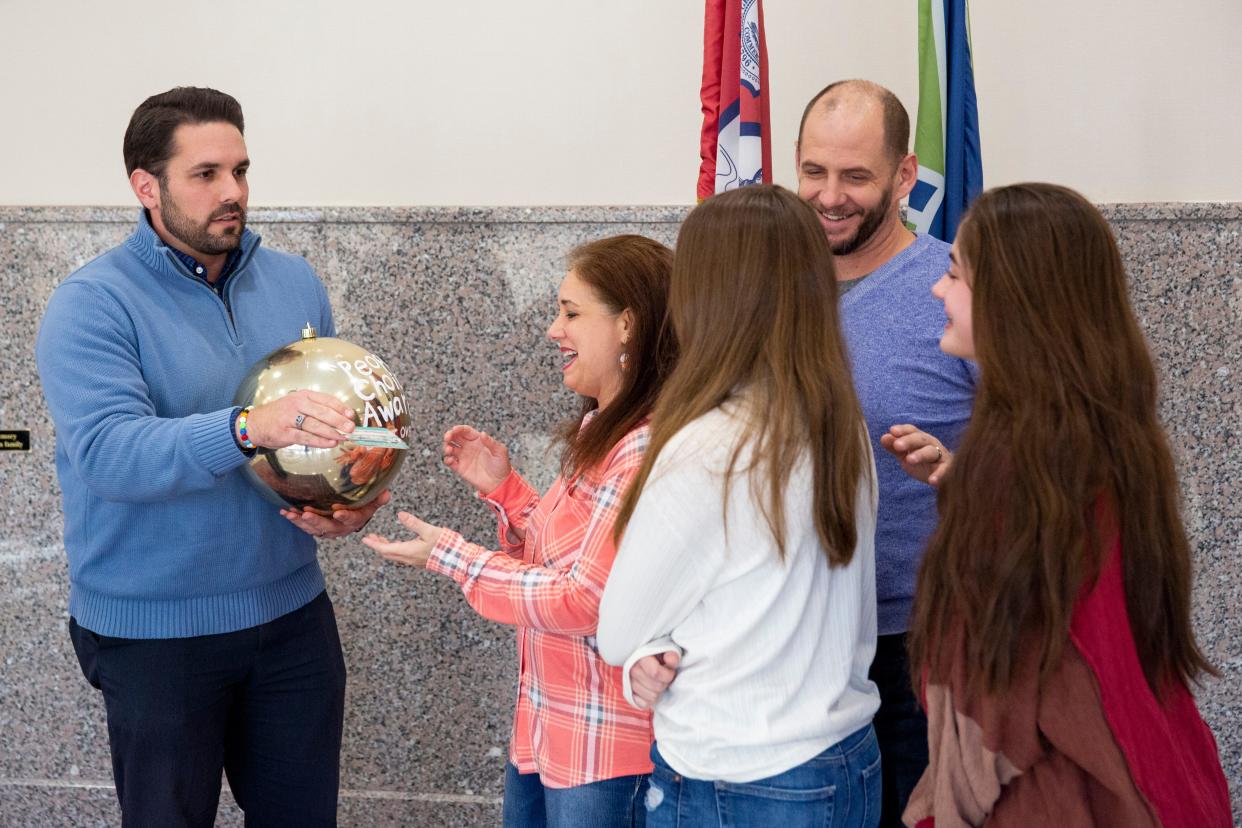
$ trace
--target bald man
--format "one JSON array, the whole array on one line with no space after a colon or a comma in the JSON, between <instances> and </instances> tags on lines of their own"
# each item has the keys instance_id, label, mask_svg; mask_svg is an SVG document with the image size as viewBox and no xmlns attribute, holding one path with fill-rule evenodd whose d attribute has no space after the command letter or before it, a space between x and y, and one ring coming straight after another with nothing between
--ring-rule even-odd
<instances>
[{"instance_id":1,"label":"bald man","mask_svg":"<svg viewBox=\"0 0 1242 828\"><path fill-rule=\"evenodd\" d=\"M905 640L921 556L937 520L934 489L906 474L909 469L925 481L948 456L948 448L937 441L906 445L889 434L894 424L910 424L955 446L970 416L975 384L975 370L963 360L943 354L938 345L945 321L942 305L931 295L931 287L948 268L949 245L932 237L913 234L901 219L900 204L917 182L918 159L908 151L910 117L892 92L868 81L846 81L827 86L805 108L796 149L799 195L815 208L835 258L842 325L850 352L853 376L875 451L880 496L876 538L878 641L870 676L880 689L882 704L874 722L882 751L883 807L881 825L899 826L905 803L927 764L927 723L910 684Z\"/></svg>"}]
</instances>

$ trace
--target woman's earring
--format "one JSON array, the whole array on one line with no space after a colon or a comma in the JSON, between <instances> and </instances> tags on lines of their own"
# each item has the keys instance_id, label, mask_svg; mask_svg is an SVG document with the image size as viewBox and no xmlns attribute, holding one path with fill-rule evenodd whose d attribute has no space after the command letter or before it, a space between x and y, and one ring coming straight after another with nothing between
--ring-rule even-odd
<instances>
[{"instance_id":1,"label":"woman's earring","mask_svg":"<svg viewBox=\"0 0 1242 828\"><path fill-rule=\"evenodd\" d=\"M628 359L628 355L626 352L622 352L619 357L619 363L623 371L625 369Z\"/></svg>"}]
</instances>

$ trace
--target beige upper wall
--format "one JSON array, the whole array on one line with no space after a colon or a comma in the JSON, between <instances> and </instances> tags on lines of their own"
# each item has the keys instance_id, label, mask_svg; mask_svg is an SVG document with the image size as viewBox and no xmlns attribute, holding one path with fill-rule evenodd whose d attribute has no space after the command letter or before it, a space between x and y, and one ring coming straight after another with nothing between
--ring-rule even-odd
<instances>
[{"instance_id":1,"label":"beige upper wall","mask_svg":"<svg viewBox=\"0 0 1242 828\"><path fill-rule=\"evenodd\" d=\"M131 111L147 95L178 84L212 85L236 95L246 108L255 205L471 205L684 204L693 201L697 164L702 14L701 0L634 0L607 4L580 0L326 1L288 0L186 4L161 1L34 3L0 0L0 72L7 127L0 131L0 205L132 204L120 156L120 140ZM1235 0L1023 3L975 0L972 17L986 182L1047 179L1075 186L1096 201L1242 201L1242 167L1231 162L1241 128L1242 4ZM915 114L917 5L911 0L766 0L777 182L792 185L796 123L806 99L827 82L843 77L868 77L891 87Z\"/></svg>"}]
</instances>

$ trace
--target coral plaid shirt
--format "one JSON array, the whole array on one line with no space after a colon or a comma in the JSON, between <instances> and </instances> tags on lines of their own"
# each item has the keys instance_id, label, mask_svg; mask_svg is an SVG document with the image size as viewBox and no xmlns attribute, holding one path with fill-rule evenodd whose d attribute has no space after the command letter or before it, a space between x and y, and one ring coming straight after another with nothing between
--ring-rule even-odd
<instances>
[{"instance_id":1,"label":"coral plaid shirt","mask_svg":"<svg viewBox=\"0 0 1242 828\"><path fill-rule=\"evenodd\" d=\"M521 773L538 772L544 786L563 788L652 771L649 750L653 739L650 714L632 708L623 696L621 669L605 663L595 645L599 605L616 552L612 530L623 495L637 473L650 438L646 420L620 440L599 465L569 482L559 476L543 498L515 471L495 490L479 496L498 513L501 552L468 543L455 531L444 529L427 562L427 568L456 579L470 605L486 619L517 626L519 685L509 758ZM512 531L524 531L524 541Z\"/></svg>"}]
</instances>

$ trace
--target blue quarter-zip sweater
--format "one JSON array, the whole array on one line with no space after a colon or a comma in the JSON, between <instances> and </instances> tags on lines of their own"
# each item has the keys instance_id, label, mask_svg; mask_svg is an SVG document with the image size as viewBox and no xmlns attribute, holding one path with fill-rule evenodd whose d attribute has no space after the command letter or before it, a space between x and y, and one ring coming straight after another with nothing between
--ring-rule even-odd
<instances>
[{"instance_id":1,"label":"blue quarter-zip sweater","mask_svg":"<svg viewBox=\"0 0 1242 828\"><path fill-rule=\"evenodd\" d=\"M301 257L259 248L260 237L247 231L223 297L191 273L153 231L144 213L128 240L79 269L56 288L46 310L35 346L38 368L56 430L56 466L63 494L70 581L70 611L80 625L99 634L135 638L174 638L228 632L259 625L305 605L325 588L313 539L287 521L253 489L240 470L246 458L232 437L233 394L252 365L267 353L294 340L308 320L325 336L335 335L326 289Z\"/></svg>"}]
</instances>

